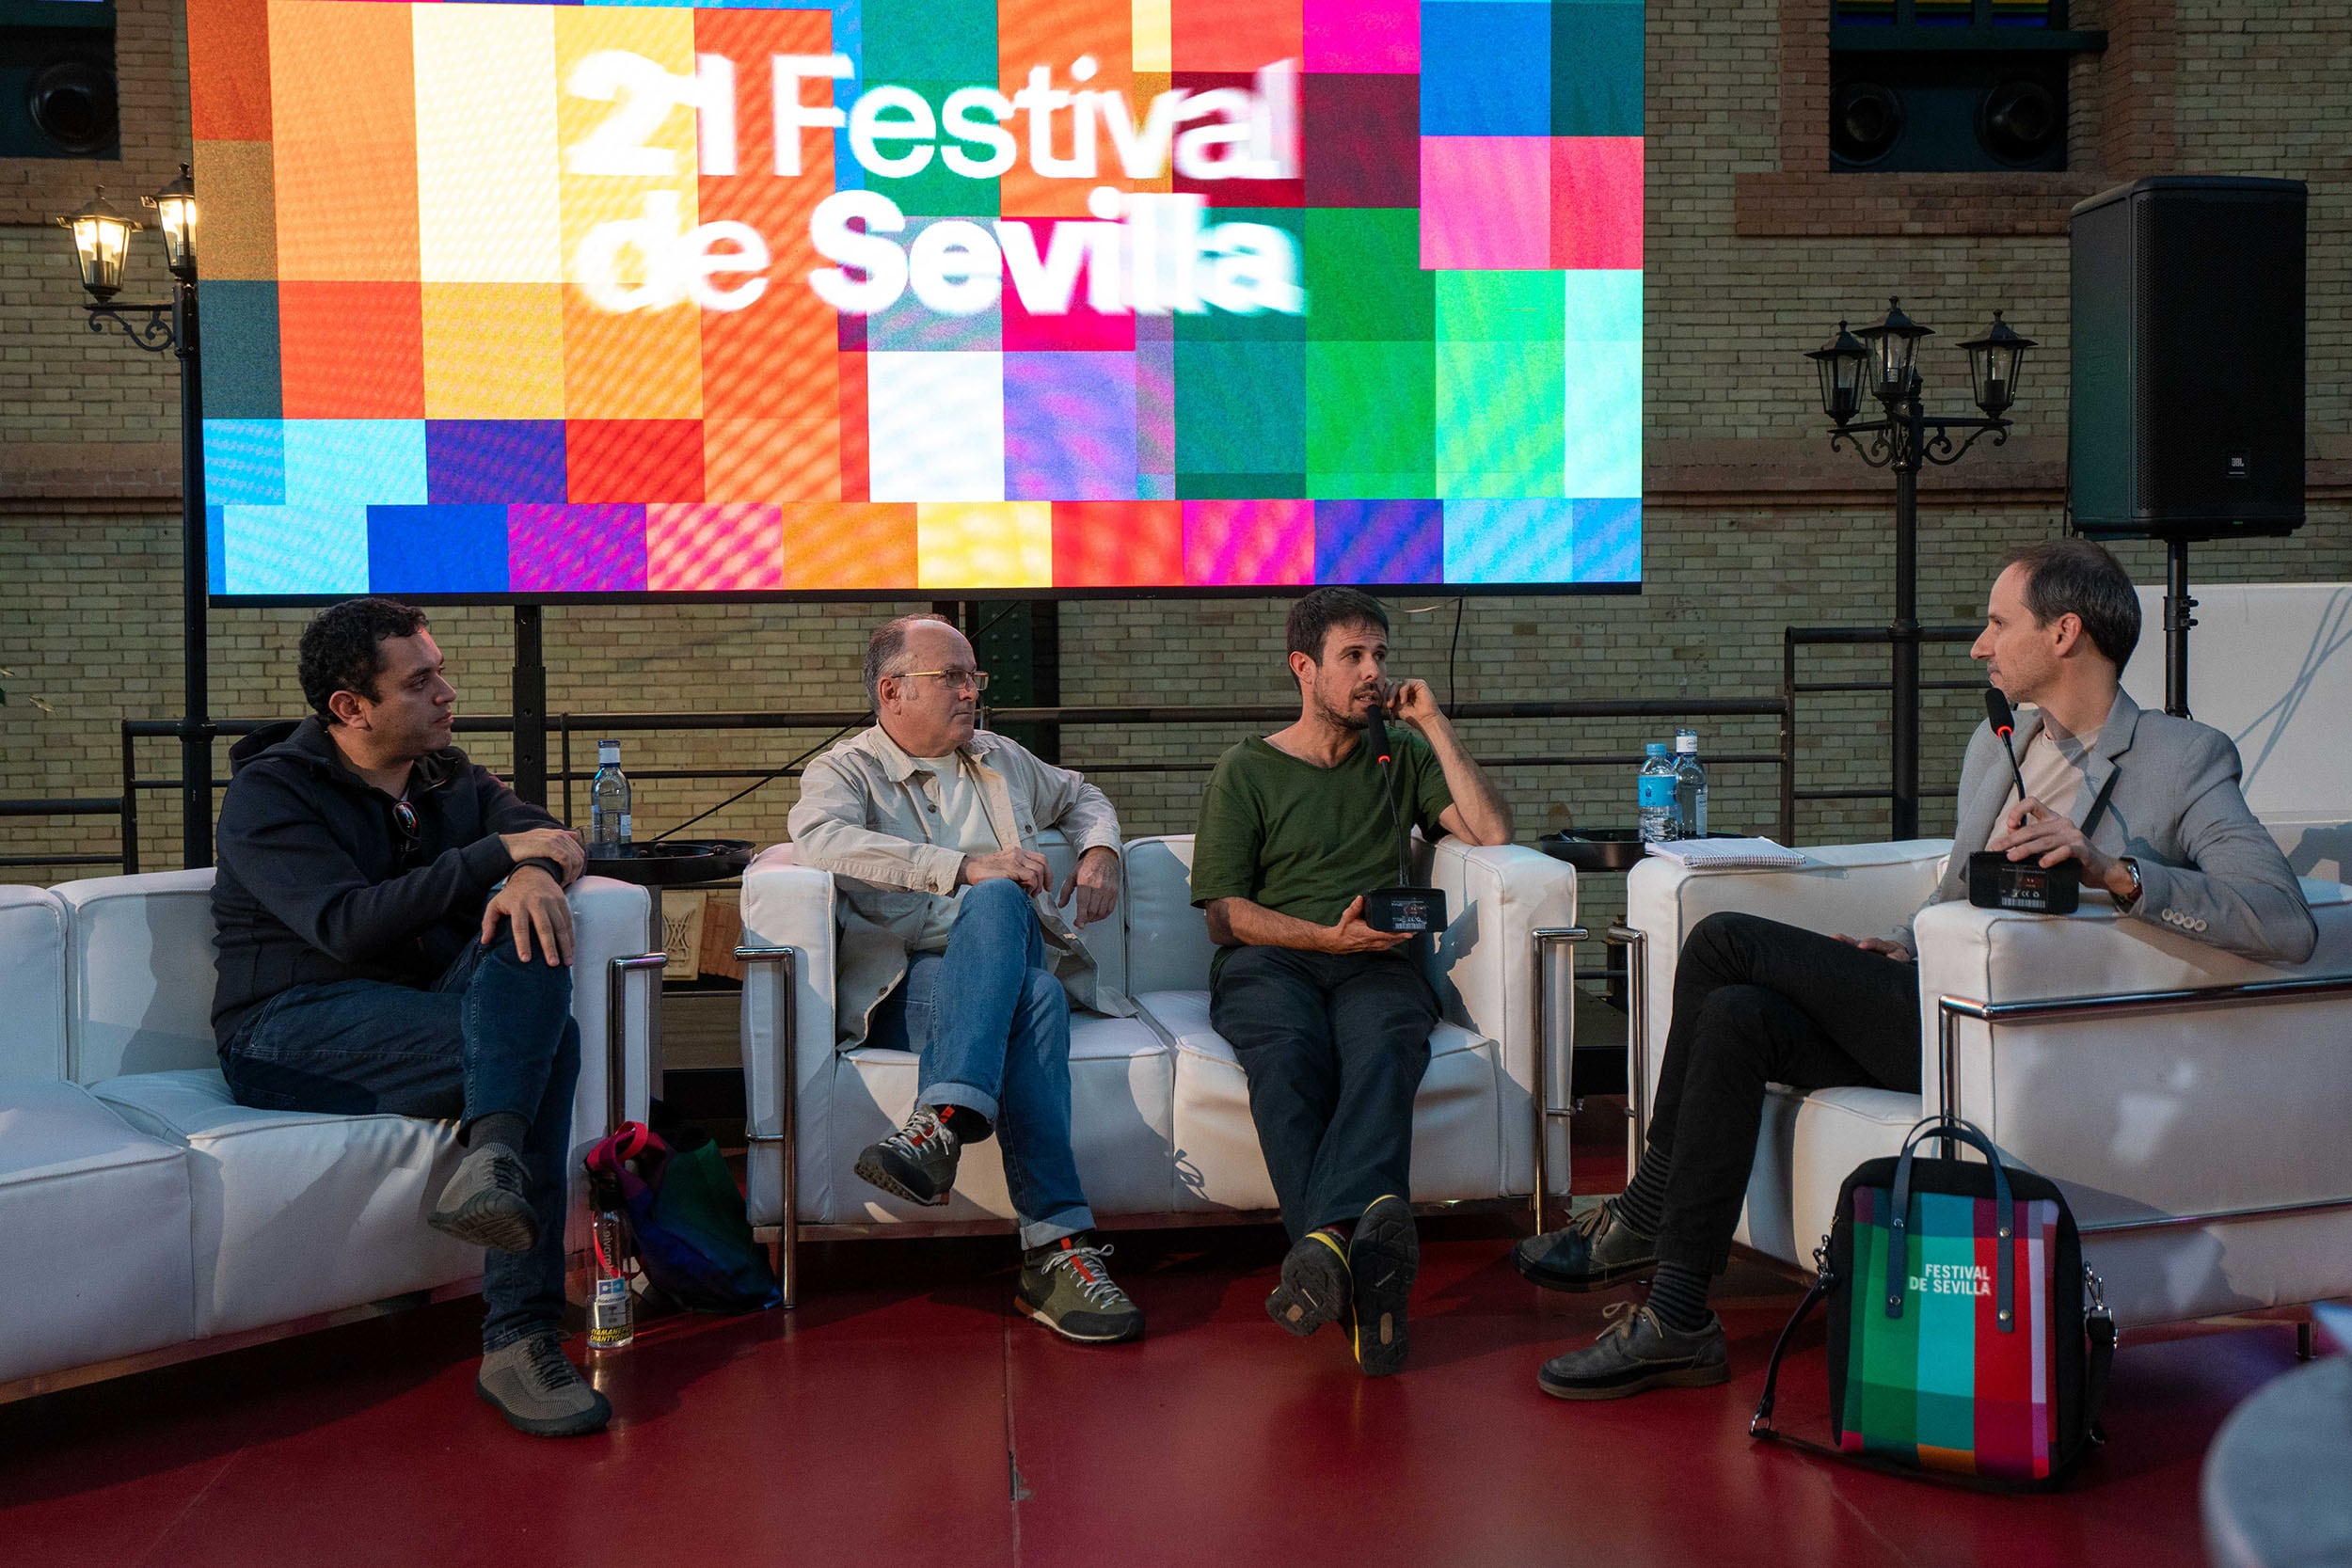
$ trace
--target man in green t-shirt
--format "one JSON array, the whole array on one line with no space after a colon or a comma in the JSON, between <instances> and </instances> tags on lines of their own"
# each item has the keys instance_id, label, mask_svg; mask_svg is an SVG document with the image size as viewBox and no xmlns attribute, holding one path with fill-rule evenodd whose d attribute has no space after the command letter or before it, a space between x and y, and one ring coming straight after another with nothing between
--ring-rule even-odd
<instances>
[{"instance_id":1,"label":"man in green t-shirt","mask_svg":"<svg viewBox=\"0 0 2352 1568\"><path fill-rule=\"evenodd\" d=\"M1409 1200L1410 1117L1440 1006L1409 937L1376 931L1365 923L1363 894L1397 882L1400 836L1412 827L1485 846L1511 840L1510 809L1458 740L1424 682L1386 678L1388 618L1376 600L1353 589L1320 588L1295 603L1288 617L1289 665L1301 697L1299 721L1268 737L1246 739L1222 756L1203 798L1190 887L1219 949L1212 969L1212 1024L1232 1045L1248 1078L1251 1113L1293 1244L1266 1309L1299 1337L1352 1315L1357 1359L1367 1376L1397 1371L1406 1354L1406 1303L1419 1256ZM1391 732L1394 762L1384 769L1363 739L1375 708L1410 726Z\"/></svg>"}]
</instances>

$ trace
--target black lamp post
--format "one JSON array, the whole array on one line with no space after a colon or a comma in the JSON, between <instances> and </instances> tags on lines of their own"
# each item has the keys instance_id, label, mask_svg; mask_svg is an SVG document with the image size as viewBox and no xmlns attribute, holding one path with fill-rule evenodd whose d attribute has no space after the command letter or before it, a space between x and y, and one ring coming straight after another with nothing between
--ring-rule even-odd
<instances>
[{"instance_id":1,"label":"black lamp post","mask_svg":"<svg viewBox=\"0 0 2352 1568\"><path fill-rule=\"evenodd\" d=\"M1969 356L1975 397L1983 417L1931 416L1922 408L1922 382L1915 362L1916 346L1932 332L1900 311L1899 298L1892 298L1885 319L1851 334L1842 321L1836 335L1809 356L1819 370L1822 408L1833 422L1832 450L1847 444L1871 467L1892 467L1897 475L1895 619L1890 628L1893 687L1893 837L1909 840L1919 832L1919 625L1916 612L1916 478L1925 464L1952 465L1989 431L1996 446L2005 443L2011 423L2002 416L2013 402L2026 351L2035 345L1996 317L1984 336L1961 344ZM1865 388L1882 404L1884 418L1853 423ZM1951 432L1968 432L1956 446Z\"/></svg>"},{"instance_id":2,"label":"black lamp post","mask_svg":"<svg viewBox=\"0 0 2352 1568\"><path fill-rule=\"evenodd\" d=\"M116 303L132 233L145 227L115 210L102 193L81 213L56 221L72 232L82 280L92 300L85 306L92 333L111 320L138 347L153 353L173 352L181 362L183 546L183 714L180 724L184 866L196 868L213 864L212 825L211 726L208 710L208 560L202 467L202 423L198 299L198 209L190 166L183 164L180 177L142 203L155 210L174 283L170 300Z\"/></svg>"}]
</instances>

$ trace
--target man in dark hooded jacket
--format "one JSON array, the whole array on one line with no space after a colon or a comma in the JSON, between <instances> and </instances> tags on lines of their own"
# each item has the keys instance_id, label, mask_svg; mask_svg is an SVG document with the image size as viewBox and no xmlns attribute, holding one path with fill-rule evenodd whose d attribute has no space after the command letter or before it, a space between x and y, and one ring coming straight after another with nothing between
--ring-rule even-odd
<instances>
[{"instance_id":1,"label":"man in dark hooded jacket","mask_svg":"<svg viewBox=\"0 0 2352 1568\"><path fill-rule=\"evenodd\" d=\"M428 1217L435 1228L485 1249L484 1356L477 1390L520 1430L547 1436L599 1431L611 1412L561 1351L570 1112L580 1064L579 1030L570 1016L572 930L563 889L586 864L577 837L450 745L455 696L421 611L379 598L360 598L321 610L301 637L299 676L313 717L257 732L231 751L234 770L222 805L213 903L218 951L214 1021L226 1080L239 1103L261 1108L458 1119L467 1152Z\"/></svg>"}]
</instances>

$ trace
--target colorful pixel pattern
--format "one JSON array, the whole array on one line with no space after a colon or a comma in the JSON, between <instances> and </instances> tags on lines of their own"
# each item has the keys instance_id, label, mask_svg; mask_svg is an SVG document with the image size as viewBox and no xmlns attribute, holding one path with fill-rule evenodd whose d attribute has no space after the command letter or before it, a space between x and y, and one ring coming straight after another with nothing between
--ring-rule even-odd
<instances>
[{"instance_id":1,"label":"colorful pixel pattern","mask_svg":"<svg viewBox=\"0 0 2352 1568\"><path fill-rule=\"evenodd\" d=\"M194 131L205 215L204 448L215 593L235 595L976 591L1630 583L1640 577L1643 7L1634 0L838 0L827 8L187 0ZM1201 195L1208 219L1280 230L1297 261L1304 309L1152 314L1088 308L1039 314L1012 286L984 311L942 315L908 295L875 314L840 314L811 292L813 214L836 190L881 190L907 216L903 243L957 217L1025 228L1041 255L1100 184L1137 199ZM1193 180L1177 166L1136 177L1112 158L1096 180L1043 179L1026 159L988 179L930 166L900 178L862 167L843 129L799 128L800 174L779 176L771 57L847 55L850 76L799 84L796 103L844 106L882 84L911 87L933 112L974 83L1014 94L1042 62L1064 87L1082 53L1139 119L1158 94L1246 91L1267 65L1295 60L1295 159L1275 178ZM602 309L580 285L583 237L646 211L649 194L694 224L747 225L771 247L766 292L743 309ZM617 111L566 87L600 51L641 55L687 81L707 55L733 60L737 172L710 173L711 103L665 115L639 139L669 173L578 173L576 150Z\"/></svg>"}]
</instances>

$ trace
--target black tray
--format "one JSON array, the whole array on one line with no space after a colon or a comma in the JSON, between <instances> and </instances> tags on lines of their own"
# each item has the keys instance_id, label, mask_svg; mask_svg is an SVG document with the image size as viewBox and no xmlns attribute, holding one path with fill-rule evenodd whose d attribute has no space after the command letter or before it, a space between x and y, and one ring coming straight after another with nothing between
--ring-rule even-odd
<instances>
[{"instance_id":1,"label":"black tray","mask_svg":"<svg viewBox=\"0 0 2352 1568\"><path fill-rule=\"evenodd\" d=\"M720 880L740 875L755 848L751 841L732 839L672 840L645 843L625 857L588 857L587 873L650 886L690 885Z\"/></svg>"},{"instance_id":2,"label":"black tray","mask_svg":"<svg viewBox=\"0 0 2352 1568\"><path fill-rule=\"evenodd\" d=\"M1645 857L1646 851L1637 829L1588 829L1548 834L1538 839L1534 846L1546 854L1567 863L1586 873L1627 873ZM1709 832L1708 838L1728 838L1743 836L1736 833Z\"/></svg>"}]
</instances>

